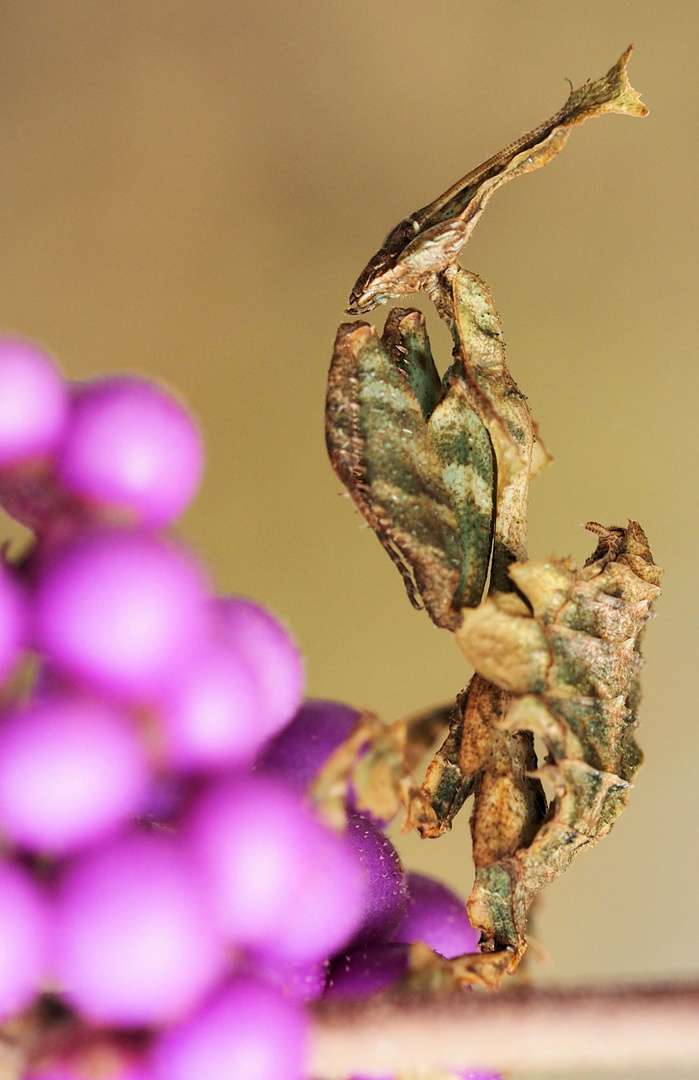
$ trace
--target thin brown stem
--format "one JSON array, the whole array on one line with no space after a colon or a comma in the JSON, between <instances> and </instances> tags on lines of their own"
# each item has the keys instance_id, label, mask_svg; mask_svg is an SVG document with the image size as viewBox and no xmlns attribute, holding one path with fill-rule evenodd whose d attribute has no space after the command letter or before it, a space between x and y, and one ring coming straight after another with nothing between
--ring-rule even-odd
<instances>
[{"instance_id":1,"label":"thin brown stem","mask_svg":"<svg viewBox=\"0 0 699 1080\"><path fill-rule=\"evenodd\" d=\"M416 1077L447 1066L455 1068L514 1069L524 1073L534 1070L578 1070L605 1067L613 1069L699 1067L699 984L575 990L522 989L491 996L462 993L457 995L377 997L353 1001L324 1002L316 1006L310 1075L323 1080L339 1080L356 1074L384 1076L406 1071Z\"/></svg>"}]
</instances>

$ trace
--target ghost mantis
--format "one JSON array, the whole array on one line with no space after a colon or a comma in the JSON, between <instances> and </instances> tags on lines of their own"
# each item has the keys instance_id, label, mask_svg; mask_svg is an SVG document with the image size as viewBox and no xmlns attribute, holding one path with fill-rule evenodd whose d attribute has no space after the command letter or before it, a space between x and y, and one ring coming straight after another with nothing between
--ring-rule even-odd
<instances>
[{"instance_id":1,"label":"ghost mantis","mask_svg":"<svg viewBox=\"0 0 699 1080\"><path fill-rule=\"evenodd\" d=\"M341 812L342 792L351 781L362 805L383 814L404 805L407 825L432 838L445 831L468 796L475 796L471 821L476 878L469 902L470 919L481 932L480 952L451 962L450 974L460 982L497 986L506 972L514 973L526 948L526 913L536 893L566 869L573 857L605 835L624 806L641 755L634 740L638 703L639 641L660 580L642 528L633 521L625 528L588 524L599 545L581 571L568 559L539 563L527 561L526 528L529 481L549 460L525 399L508 371L499 317L485 281L459 266L458 256L493 193L507 181L543 166L563 148L573 127L604 112L643 116L648 112L625 74L630 47L604 77L577 88L555 115L477 167L439 197L394 227L353 286L347 313L361 315L394 298L424 291L449 327L453 343L452 362L441 379L433 359L423 314L412 308L392 308L381 336L364 320L340 326L328 379L326 433L331 464L402 576L410 601L452 634L476 672L448 715L443 710L386 727L368 715L326 766L312 793L329 814ZM410 773L421 752L446 724L448 733L419 788ZM534 733L543 738L548 754L540 767L534 751ZM541 779L549 779L555 795L548 804Z\"/></svg>"}]
</instances>

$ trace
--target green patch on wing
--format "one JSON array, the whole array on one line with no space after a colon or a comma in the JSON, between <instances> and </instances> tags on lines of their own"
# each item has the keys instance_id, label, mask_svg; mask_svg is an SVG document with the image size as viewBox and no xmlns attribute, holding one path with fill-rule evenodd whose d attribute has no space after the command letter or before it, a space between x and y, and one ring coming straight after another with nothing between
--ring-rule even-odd
<instances>
[{"instance_id":1,"label":"green patch on wing","mask_svg":"<svg viewBox=\"0 0 699 1080\"><path fill-rule=\"evenodd\" d=\"M486 427L470 406L462 374L451 374L449 389L431 415L428 427L441 467L442 478L458 523L462 549L462 572L455 598L457 607L474 607L481 601L485 587L491 552L495 506L494 502L495 470L492 444Z\"/></svg>"},{"instance_id":2,"label":"green patch on wing","mask_svg":"<svg viewBox=\"0 0 699 1080\"><path fill-rule=\"evenodd\" d=\"M417 605L418 595L436 625L454 629L460 620L452 601L460 583L462 558L459 529L441 473L439 460L426 428L422 408L403 371L394 362L371 325L359 322L339 327L328 380L326 419L326 438L332 466L401 573L411 600Z\"/></svg>"}]
</instances>

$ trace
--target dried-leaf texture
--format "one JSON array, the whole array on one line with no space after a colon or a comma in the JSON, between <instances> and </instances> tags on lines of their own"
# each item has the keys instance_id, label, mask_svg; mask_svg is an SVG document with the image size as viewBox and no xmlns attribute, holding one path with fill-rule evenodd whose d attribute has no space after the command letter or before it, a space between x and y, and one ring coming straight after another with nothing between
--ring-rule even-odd
<instances>
[{"instance_id":1,"label":"dried-leaf texture","mask_svg":"<svg viewBox=\"0 0 699 1080\"><path fill-rule=\"evenodd\" d=\"M461 549L458 527L441 474L440 465L427 429L421 406L405 375L392 360L374 328L362 322L340 326L328 379L326 406L326 439L331 462L353 499L401 573L411 601L417 607L419 595L437 625L453 629L459 622L451 604L461 579Z\"/></svg>"},{"instance_id":2,"label":"dried-leaf texture","mask_svg":"<svg viewBox=\"0 0 699 1080\"><path fill-rule=\"evenodd\" d=\"M455 263L492 194L509 180L543 166L562 149L573 127L594 116L609 112L644 117L648 111L629 82L626 69L633 46L629 47L603 78L588 82L572 91L564 105L552 116L468 173L432 202L411 214L392 229L382 246L365 267L352 290L347 311L351 314L363 314L388 300L429 288L430 279Z\"/></svg>"},{"instance_id":3,"label":"dried-leaf texture","mask_svg":"<svg viewBox=\"0 0 699 1080\"><path fill-rule=\"evenodd\" d=\"M370 715L324 768L311 795L341 825L343 792L351 785L357 804L371 812L404 805L407 825L429 838L441 836L469 796L474 798L471 822L476 879L469 903L472 922L481 929L481 952L450 962L454 980L494 987L517 967L526 949L527 911L538 892L566 869L575 855L604 837L625 805L641 755L634 738L639 700L640 639L660 583L642 527L632 520L625 528L587 524L598 537L598 547L580 571L569 559L527 562L526 529L529 482L550 460L527 403L508 370L500 319L485 281L457 264L457 257L491 195L503 183L543 165L562 149L573 126L608 111L643 116L648 112L625 75L630 47L604 77L576 89L554 116L470 172L438 198L394 227L353 288L348 311L360 314L391 298L423 289L449 327L453 342L452 363L440 381L421 312L398 307L389 313L382 338L366 323L345 324L339 330L328 382L326 433L332 465L401 573L414 607L420 600L437 626L450 629L476 673L451 709L385 726ZM447 734L419 788L410 775L419 749L446 724ZM534 748L535 734L547 745L547 760L539 767ZM548 806L542 779L555 793Z\"/></svg>"},{"instance_id":4,"label":"dried-leaf texture","mask_svg":"<svg viewBox=\"0 0 699 1080\"><path fill-rule=\"evenodd\" d=\"M494 594L478 608L465 614L455 637L480 677L498 689L508 700L494 726L501 732L540 734L550 758L532 777L547 776L556 795L531 839L499 857L503 831L500 810L492 805L492 782L481 781L472 822L477 873L469 904L470 916L483 935L482 949L510 952L509 970L513 971L526 946L526 912L536 894L565 870L575 856L607 834L627 801L630 785L642 757L634 739L639 699L640 643L653 601L659 594L659 569L653 562L646 538L639 524L630 520L627 529L606 529L592 558L578 571L570 560L516 564L509 572L530 607L509 595ZM488 762L482 775L494 769Z\"/></svg>"}]
</instances>

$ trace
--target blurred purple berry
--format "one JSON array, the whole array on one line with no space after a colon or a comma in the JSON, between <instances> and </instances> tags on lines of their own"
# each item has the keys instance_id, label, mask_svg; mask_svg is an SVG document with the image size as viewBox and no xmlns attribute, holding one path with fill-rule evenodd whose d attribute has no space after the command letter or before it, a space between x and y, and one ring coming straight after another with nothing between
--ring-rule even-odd
<instances>
[{"instance_id":1,"label":"blurred purple berry","mask_svg":"<svg viewBox=\"0 0 699 1080\"><path fill-rule=\"evenodd\" d=\"M308 1035L306 1015L300 1006L284 998L272 988L250 978L239 978L228 984L196 1014L157 1037L151 1053L153 1077L159 1080L303 1080Z\"/></svg>"},{"instance_id":2,"label":"blurred purple berry","mask_svg":"<svg viewBox=\"0 0 699 1080\"><path fill-rule=\"evenodd\" d=\"M27 622L26 601L19 587L11 576L10 572L0 561L0 681L4 680L16 661L20 650L24 644Z\"/></svg>"},{"instance_id":3,"label":"blurred purple berry","mask_svg":"<svg viewBox=\"0 0 699 1080\"><path fill-rule=\"evenodd\" d=\"M200 778L196 775L165 771L155 773L152 777L146 805L139 815L139 821L145 825L160 825L172 829L177 829L183 815L186 811L194 794L200 788Z\"/></svg>"},{"instance_id":4,"label":"blurred purple berry","mask_svg":"<svg viewBox=\"0 0 699 1080\"><path fill-rule=\"evenodd\" d=\"M168 764L175 770L214 770L251 764L264 736L260 734L260 694L255 676L244 656L224 643L212 642L188 665L175 675L163 696L158 713L165 740L165 747Z\"/></svg>"},{"instance_id":5,"label":"blurred purple berry","mask_svg":"<svg viewBox=\"0 0 699 1080\"><path fill-rule=\"evenodd\" d=\"M197 490L203 467L203 445L194 421L183 406L163 388L141 378L116 376L76 385L67 435L59 457L59 473L68 490L106 507L126 511L136 523L152 527L168 526L185 509Z\"/></svg>"},{"instance_id":6,"label":"blurred purple berry","mask_svg":"<svg viewBox=\"0 0 699 1080\"><path fill-rule=\"evenodd\" d=\"M388 988L404 976L408 969L410 946L404 943L375 943L365 945L336 957L330 966L324 996L328 998L356 998L368 996Z\"/></svg>"},{"instance_id":7,"label":"blurred purple berry","mask_svg":"<svg viewBox=\"0 0 699 1080\"><path fill-rule=\"evenodd\" d=\"M89 854L75 858L65 872L56 897L53 929L54 973L67 1000L90 1020L117 1025L137 1026L169 1023L184 1016L215 983L223 967L223 950L204 912L196 878L174 839L162 833L129 833Z\"/></svg>"},{"instance_id":8,"label":"blurred purple berry","mask_svg":"<svg viewBox=\"0 0 699 1080\"><path fill-rule=\"evenodd\" d=\"M49 356L35 346L18 339L0 338L0 468L52 453L63 437L68 413L68 392L62 376Z\"/></svg>"},{"instance_id":9,"label":"blurred purple berry","mask_svg":"<svg viewBox=\"0 0 699 1080\"><path fill-rule=\"evenodd\" d=\"M327 971L325 962L316 961L299 964L280 963L276 958L263 957L255 956L254 969L256 976L280 990L284 996L299 1002L310 1002L322 997L326 981Z\"/></svg>"},{"instance_id":10,"label":"blurred purple berry","mask_svg":"<svg viewBox=\"0 0 699 1080\"><path fill-rule=\"evenodd\" d=\"M275 734L290 721L298 709L303 692L304 678L303 664L297 647L286 630L267 610L249 600L237 597L215 599L213 606L215 623L222 640L241 654L255 674L261 695L260 734L265 739Z\"/></svg>"},{"instance_id":11,"label":"blurred purple berry","mask_svg":"<svg viewBox=\"0 0 699 1080\"><path fill-rule=\"evenodd\" d=\"M24 648L33 648L41 660L31 702L0 713L0 835L21 852L62 858L46 865L54 892L48 899L27 872L0 858L0 1021L24 1009L44 987L60 994L79 1017L70 1039L37 1063L26 1080L233 1080L303 1080L308 1026L303 1004L322 997L363 997L392 985L408 970L411 940L422 940L448 957L476 948L462 901L438 882L412 873L410 908L402 865L391 843L367 817L352 816L342 837L318 822L301 798L328 758L353 731L360 713L333 701L301 702L305 672L297 646L282 625L265 609L245 598L211 598L205 575L187 551L152 532L170 524L192 500L201 477L204 450L194 420L169 392L137 377L108 377L68 388L50 358L26 343L0 338L0 502L38 534L38 544L22 570L33 591L34 623L29 627L23 594L0 562L0 682ZM490 1080L497 1075L468 1071L467 1080ZM149 769L145 740L160 770ZM127 710L139 705L139 727ZM115 519L130 529L106 528Z\"/></svg>"},{"instance_id":12,"label":"blurred purple berry","mask_svg":"<svg viewBox=\"0 0 699 1080\"><path fill-rule=\"evenodd\" d=\"M0 1021L11 1017L29 1005L39 990L41 979L46 975L47 967L48 915L44 898L34 880L16 865L0 859Z\"/></svg>"},{"instance_id":13,"label":"blurred purple berry","mask_svg":"<svg viewBox=\"0 0 699 1080\"><path fill-rule=\"evenodd\" d=\"M321 826L299 802L295 794L271 779L243 775L209 785L193 808L187 830L199 878L210 903L214 921L230 942L290 964L323 959L346 942L359 922L362 905L362 880L355 860L342 839Z\"/></svg>"},{"instance_id":14,"label":"blurred purple berry","mask_svg":"<svg viewBox=\"0 0 699 1080\"><path fill-rule=\"evenodd\" d=\"M377 941L387 940L407 910L408 900L406 877L398 855L393 845L378 828L365 818L357 816L349 816L346 834L348 842L356 852L366 883L364 905L361 924L352 938L351 947Z\"/></svg>"},{"instance_id":15,"label":"blurred purple berry","mask_svg":"<svg viewBox=\"0 0 699 1080\"><path fill-rule=\"evenodd\" d=\"M15 844L38 852L63 853L105 834L142 809L148 788L149 774L139 737L124 714L106 703L70 695L53 695L0 717L0 829Z\"/></svg>"},{"instance_id":16,"label":"blurred purple berry","mask_svg":"<svg viewBox=\"0 0 699 1080\"><path fill-rule=\"evenodd\" d=\"M301 705L292 721L265 746L258 762L259 769L266 774L277 776L302 795L329 757L353 731L360 714L355 708L332 701L318 700L307 700Z\"/></svg>"},{"instance_id":17,"label":"blurred purple berry","mask_svg":"<svg viewBox=\"0 0 699 1080\"><path fill-rule=\"evenodd\" d=\"M274 952L281 958L299 962L309 959L324 959L348 943L360 919L366 884L357 863L355 854L345 837L318 826L312 850L304 866L303 883L294 896L292 906L293 922L288 922L274 944Z\"/></svg>"},{"instance_id":18,"label":"blurred purple berry","mask_svg":"<svg viewBox=\"0 0 699 1080\"><path fill-rule=\"evenodd\" d=\"M206 603L207 583L197 563L184 549L152 536L132 532L106 531L85 535L67 544L45 563L39 577L36 596L36 623L37 645L56 664L96 687L134 700L160 693L165 683L193 657L202 640L207 618Z\"/></svg>"},{"instance_id":19,"label":"blurred purple berry","mask_svg":"<svg viewBox=\"0 0 699 1080\"><path fill-rule=\"evenodd\" d=\"M440 881L411 871L407 876L409 897L407 911L391 937L394 942L422 942L445 957L451 959L466 953L478 951L479 934L471 925L464 902L460 897Z\"/></svg>"}]
</instances>

